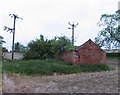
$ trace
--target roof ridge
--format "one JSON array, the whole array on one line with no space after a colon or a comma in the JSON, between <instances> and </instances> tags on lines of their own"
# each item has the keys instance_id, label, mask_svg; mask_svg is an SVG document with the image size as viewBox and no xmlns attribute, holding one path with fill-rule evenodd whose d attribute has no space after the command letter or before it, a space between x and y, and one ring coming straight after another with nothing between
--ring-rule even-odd
<instances>
[{"instance_id":1,"label":"roof ridge","mask_svg":"<svg viewBox=\"0 0 120 95\"><path fill-rule=\"evenodd\" d=\"M90 39L88 40L84 43L76 48L76 50L77 50L83 47L86 43L91 42L97 47L102 50L105 51L99 47L99 46Z\"/></svg>"}]
</instances>

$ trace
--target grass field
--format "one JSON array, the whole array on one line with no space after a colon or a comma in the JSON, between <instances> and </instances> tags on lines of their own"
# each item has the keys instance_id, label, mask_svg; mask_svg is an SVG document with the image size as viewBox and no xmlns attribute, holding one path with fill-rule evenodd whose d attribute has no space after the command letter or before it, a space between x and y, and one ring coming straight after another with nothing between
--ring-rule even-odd
<instances>
[{"instance_id":1,"label":"grass field","mask_svg":"<svg viewBox=\"0 0 120 95\"><path fill-rule=\"evenodd\" d=\"M69 74L74 73L89 72L103 71L110 70L110 67L108 65L104 64L89 64L73 65L69 64L71 63L56 60L54 59L48 59L44 60L22 60L8 61L4 61L3 64L3 72L10 73L10 74L14 74L16 73L22 75L53 75L54 73L61 74Z\"/></svg>"}]
</instances>

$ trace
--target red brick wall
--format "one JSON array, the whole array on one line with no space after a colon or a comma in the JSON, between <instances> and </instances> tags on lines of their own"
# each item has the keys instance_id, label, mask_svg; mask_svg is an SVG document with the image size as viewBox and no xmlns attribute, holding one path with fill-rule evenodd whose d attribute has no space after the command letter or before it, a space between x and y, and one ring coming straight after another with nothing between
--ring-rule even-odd
<instances>
[{"instance_id":1,"label":"red brick wall","mask_svg":"<svg viewBox=\"0 0 120 95\"><path fill-rule=\"evenodd\" d=\"M78 63L83 64L87 63L88 64L93 64L102 63L106 63L106 54L104 50L103 50L99 47L93 42L91 41L93 40L89 40L81 46L80 47L78 50L78 54L79 58L78 61L79 59Z\"/></svg>"},{"instance_id":2,"label":"red brick wall","mask_svg":"<svg viewBox=\"0 0 120 95\"><path fill-rule=\"evenodd\" d=\"M76 64L78 63L78 59L77 52L73 51L69 52L67 52L62 54L62 55L59 56L59 58L65 61L70 62Z\"/></svg>"},{"instance_id":3,"label":"red brick wall","mask_svg":"<svg viewBox=\"0 0 120 95\"><path fill-rule=\"evenodd\" d=\"M106 56L105 52L99 49L93 49L95 50L91 49L82 49L78 51L79 59L78 60L80 61L77 61L81 64L85 64L85 63L89 64L93 63L92 64L102 63L106 63Z\"/></svg>"}]
</instances>

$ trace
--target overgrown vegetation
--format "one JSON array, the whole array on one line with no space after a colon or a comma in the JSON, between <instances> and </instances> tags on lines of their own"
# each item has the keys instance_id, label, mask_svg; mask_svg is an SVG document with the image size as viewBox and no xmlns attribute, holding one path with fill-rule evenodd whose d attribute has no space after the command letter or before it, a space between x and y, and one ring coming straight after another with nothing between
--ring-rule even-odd
<instances>
[{"instance_id":1,"label":"overgrown vegetation","mask_svg":"<svg viewBox=\"0 0 120 95\"><path fill-rule=\"evenodd\" d=\"M4 39L0 34L0 44L2 47L3 43L4 43L6 42L2 39Z\"/></svg>"},{"instance_id":2,"label":"overgrown vegetation","mask_svg":"<svg viewBox=\"0 0 120 95\"><path fill-rule=\"evenodd\" d=\"M106 53L107 58L110 59L120 60L120 53Z\"/></svg>"},{"instance_id":3,"label":"overgrown vegetation","mask_svg":"<svg viewBox=\"0 0 120 95\"><path fill-rule=\"evenodd\" d=\"M24 58L25 59L40 59L53 58L57 56L59 54L66 51L72 50L74 47L75 46L72 46L71 42L67 37L63 36L59 37L55 37L55 38L50 40L46 39L45 39L43 35L40 35L40 38L35 40L36 41L31 41L28 45L28 51L25 53Z\"/></svg>"},{"instance_id":4,"label":"overgrown vegetation","mask_svg":"<svg viewBox=\"0 0 120 95\"><path fill-rule=\"evenodd\" d=\"M75 73L86 72L90 72L103 71L110 70L110 67L105 64L89 64L73 65L69 64L71 63L56 60L54 59L47 59L43 60L24 60L8 61L4 61L3 64L3 72L9 73L13 73L11 74L16 73L22 75L53 75L54 73L61 74L68 74Z\"/></svg>"},{"instance_id":5,"label":"overgrown vegetation","mask_svg":"<svg viewBox=\"0 0 120 95\"><path fill-rule=\"evenodd\" d=\"M27 47L22 44L18 42L16 44L15 42L14 51L17 52L22 52L23 53L27 51Z\"/></svg>"}]
</instances>

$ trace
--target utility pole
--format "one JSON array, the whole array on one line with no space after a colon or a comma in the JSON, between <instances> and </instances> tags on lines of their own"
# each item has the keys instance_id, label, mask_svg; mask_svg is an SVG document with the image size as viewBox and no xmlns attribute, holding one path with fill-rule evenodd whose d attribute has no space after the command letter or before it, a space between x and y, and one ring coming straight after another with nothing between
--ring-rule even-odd
<instances>
[{"instance_id":1,"label":"utility pole","mask_svg":"<svg viewBox=\"0 0 120 95\"><path fill-rule=\"evenodd\" d=\"M13 37L12 46L12 61L14 58L14 46L15 34L15 26L16 20L17 18L22 20L23 19L14 14L9 14L10 17L11 15L11 19L13 16L14 19L13 28L11 28L4 26L4 30L6 30L8 31L6 32L11 31L10 33L13 33Z\"/></svg>"},{"instance_id":2,"label":"utility pole","mask_svg":"<svg viewBox=\"0 0 120 95\"><path fill-rule=\"evenodd\" d=\"M72 28L68 28L68 29L72 29L72 45L74 45L74 27L75 29L78 24L78 22L75 26L74 21L72 25L70 22L69 22L68 22L70 26L71 24Z\"/></svg>"}]
</instances>

